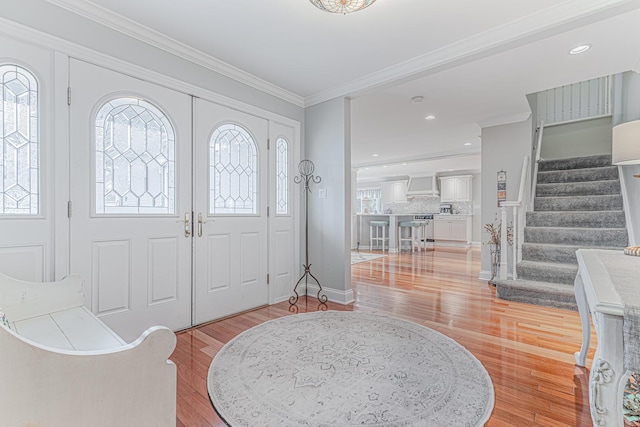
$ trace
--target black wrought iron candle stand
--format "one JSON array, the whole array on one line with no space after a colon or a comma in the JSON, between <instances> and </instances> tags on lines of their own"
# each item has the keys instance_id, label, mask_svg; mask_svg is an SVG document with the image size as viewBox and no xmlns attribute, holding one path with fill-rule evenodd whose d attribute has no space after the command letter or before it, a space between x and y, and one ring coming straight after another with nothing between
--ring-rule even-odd
<instances>
[{"instance_id":1,"label":"black wrought iron candle stand","mask_svg":"<svg viewBox=\"0 0 640 427\"><path fill-rule=\"evenodd\" d=\"M321 177L312 175L315 168L312 161L308 160L303 160L299 163L298 168L300 175L294 177L294 182L298 184L304 184L305 212L305 264L303 264L304 272L293 289L294 295L289 298L290 305L295 305L299 299L299 295L297 291L298 287L304 279L305 289L305 295L307 295L309 277L315 281L319 288L317 295L317 299L321 304L325 304L328 300L327 294L321 295L322 286L316 277L311 273L310 268L308 244L309 240L308 209L308 201L310 192L310 188L309 184L312 182L316 184L321 183Z\"/></svg>"}]
</instances>

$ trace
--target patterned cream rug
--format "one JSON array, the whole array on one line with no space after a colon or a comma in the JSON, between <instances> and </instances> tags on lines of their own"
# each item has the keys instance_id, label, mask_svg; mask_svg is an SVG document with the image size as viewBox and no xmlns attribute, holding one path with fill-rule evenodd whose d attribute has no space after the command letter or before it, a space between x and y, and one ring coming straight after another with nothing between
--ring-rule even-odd
<instances>
[{"instance_id":1,"label":"patterned cream rug","mask_svg":"<svg viewBox=\"0 0 640 427\"><path fill-rule=\"evenodd\" d=\"M294 315L270 321L249 329L226 344L214 358L208 373L208 391L214 407L229 426L316 426L321 427L355 426L420 427L482 426L490 416L494 402L494 392L491 380L482 364L462 346L440 333L420 325L400 319L368 313L328 311Z\"/></svg>"},{"instance_id":2,"label":"patterned cream rug","mask_svg":"<svg viewBox=\"0 0 640 427\"><path fill-rule=\"evenodd\" d=\"M368 261L379 258L385 257L386 255L381 254L367 253L355 251L351 251L351 264L354 264L362 262Z\"/></svg>"}]
</instances>

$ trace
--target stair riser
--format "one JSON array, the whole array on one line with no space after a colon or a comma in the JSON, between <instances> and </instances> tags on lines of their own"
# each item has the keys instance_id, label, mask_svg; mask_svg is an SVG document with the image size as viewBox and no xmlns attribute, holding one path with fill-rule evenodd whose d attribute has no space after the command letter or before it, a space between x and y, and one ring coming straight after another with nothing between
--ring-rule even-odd
<instances>
[{"instance_id":1,"label":"stair riser","mask_svg":"<svg viewBox=\"0 0 640 427\"><path fill-rule=\"evenodd\" d=\"M584 196L578 197L543 197L545 198L536 197L534 201L535 211L610 211L623 210L622 197L619 195L610 196L594 196L588 197Z\"/></svg>"},{"instance_id":2,"label":"stair riser","mask_svg":"<svg viewBox=\"0 0 640 427\"><path fill-rule=\"evenodd\" d=\"M624 212L620 211L570 212L564 212L545 211L541 212L527 212L526 221L527 226L536 227L562 227L585 228L624 228L626 225Z\"/></svg>"},{"instance_id":3,"label":"stair riser","mask_svg":"<svg viewBox=\"0 0 640 427\"><path fill-rule=\"evenodd\" d=\"M593 168L611 166L612 160L610 155L602 155L598 156L592 156L576 158L553 160L543 160L538 163L539 171L563 170L572 169Z\"/></svg>"},{"instance_id":4,"label":"stair riser","mask_svg":"<svg viewBox=\"0 0 640 427\"><path fill-rule=\"evenodd\" d=\"M612 167L589 169L582 169L562 171L538 172L537 180L537 184L556 183L583 182L590 181L615 180L619 179L618 170L617 166L610 166Z\"/></svg>"},{"instance_id":5,"label":"stair riser","mask_svg":"<svg viewBox=\"0 0 640 427\"><path fill-rule=\"evenodd\" d=\"M603 181L579 183L566 183L544 184L538 184L536 190L536 196L539 197L576 196L599 195L616 195L620 194L620 183L616 180L612 180L610 181Z\"/></svg>"},{"instance_id":6,"label":"stair riser","mask_svg":"<svg viewBox=\"0 0 640 427\"><path fill-rule=\"evenodd\" d=\"M518 267L517 270L518 278L525 280L528 280L551 283L560 283L570 285L574 283L576 272L558 271L535 266L528 266L526 267Z\"/></svg>"},{"instance_id":7,"label":"stair riser","mask_svg":"<svg viewBox=\"0 0 640 427\"><path fill-rule=\"evenodd\" d=\"M526 261L559 263L577 265L577 261L574 247L565 247L561 246L553 247L546 247L542 249L530 244L524 243L522 249L522 259Z\"/></svg>"},{"instance_id":8,"label":"stair riser","mask_svg":"<svg viewBox=\"0 0 640 427\"><path fill-rule=\"evenodd\" d=\"M628 245L628 237L626 229L604 229L600 230L594 229L561 229L555 228L525 227L525 231L524 242L535 243L557 244L562 245L595 246L624 247Z\"/></svg>"}]
</instances>

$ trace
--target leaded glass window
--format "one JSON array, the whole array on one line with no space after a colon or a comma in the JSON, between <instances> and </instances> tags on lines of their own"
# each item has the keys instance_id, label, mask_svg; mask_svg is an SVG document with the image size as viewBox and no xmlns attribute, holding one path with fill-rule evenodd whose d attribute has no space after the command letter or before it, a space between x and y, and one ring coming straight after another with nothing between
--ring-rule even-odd
<instances>
[{"instance_id":1,"label":"leaded glass window","mask_svg":"<svg viewBox=\"0 0 640 427\"><path fill-rule=\"evenodd\" d=\"M175 214L175 132L167 116L154 105L144 100L133 97L119 97L111 100L103 105L96 114L95 125L96 214Z\"/></svg>"},{"instance_id":2,"label":"leaded glass window","mask_svg":"<svg viewBox=\"0 0 640 427\"><path fill-rule=\"evenodd\" d=\"M26 69L16 65L5 64L0 66L0 85L2 92L2 102L0 106L0 172L0 214L9 215L39 215L39 101L38 84L33 74Z\"/></svg>"},{"instance_id":3,"label":"leaded glass window","mask_svg":"<svg viewBox=\"0 0 640 427\"><path fill-rule=\"evenodd\" d=\"M287 215L289 212L288 208L289 206L289 145L286 139L282 138L278 138L276 142L276 179L277 215Z\"/></svg>"},{"instance_id":4,"label":"leaded glass window","mask_svg":"<svg viewBox=\"0 0 640 427\"><path fill-rule=\"evenodd\" d=\"M257 146L249 132L239 125L231 124L224 124L216 129L210 138L210 214L257 214L258 194Z\"/></svg>"}]
</instances>

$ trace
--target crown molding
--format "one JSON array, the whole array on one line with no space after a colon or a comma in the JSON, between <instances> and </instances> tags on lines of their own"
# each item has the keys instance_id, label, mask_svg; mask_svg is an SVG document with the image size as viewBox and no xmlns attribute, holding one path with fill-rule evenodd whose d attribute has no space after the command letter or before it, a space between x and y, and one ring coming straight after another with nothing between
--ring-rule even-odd
<instances>
[{"instance_id":1,"label":"crown molding","mask_svg":"<svg viewBox=\"0 0 640 427\"><path fill-rule=\"evenodd\" d=\"M56 51L68 58L73 58L106 68L162 86L184 94L197 97L235 109L294 128L298 134L301 126L298 121L244 102L177 79L147 68L142 67L60 38L13 21L0 17L0 35L34 45Z\"/></svg>"},{"instance_id":2,"label":"crown molding","mask_svg":"<svg viewBox=\"0 0 640 427\"><path fill-rule=\"evenodd\" d=\"M50 3L78 15L139 40L145 43L215 72L300 107L304 107L304 98L233 66L215 58L150 28L144 26L124 16L118 14L86 0L44 0Z\"/></svg>"},{"instance_id":3,"label":"crown molding","mask_svg":"<svg viewBox=\"0 0 640 427\"><path fill-rule=\"evenodd\" d=\"M436 50L344 84L304 98L268 82L142 25L128 18L110 11L87 0L44 0L50 3L194 63L300 107L309 107L334 98L360 94L368 90L406 78L429 74L448 66L460 65L478 57L496 53L529 42L531 37L555 34L560 27L572 25L579 26L580 20L597 15L614 16L640 7L640 0L568 0L554 6Z\"/></svg>"},{"instance_id":4,"label":"crown molding","mask_svg":"<svg viewBox=\"0 0 640 427\"><path fill-rule=\"evenodd\" d=\"M357 95L367 90L406 78L434 73L448 66L457 66L482 56L486 56L530 42L533 36L539 37L555 35L560 27L571 25L576 26L580 25L580 20L599 14L609 17L635 9L640 8L640 2L636 0L569 0L552 7L518 19L469 38L453 43L435 51L422 55L352 81L338 87L319 92L306 98L304 107L308 107L341 96Z\"/></svg>"}]
</instances>

